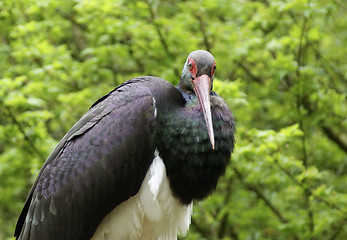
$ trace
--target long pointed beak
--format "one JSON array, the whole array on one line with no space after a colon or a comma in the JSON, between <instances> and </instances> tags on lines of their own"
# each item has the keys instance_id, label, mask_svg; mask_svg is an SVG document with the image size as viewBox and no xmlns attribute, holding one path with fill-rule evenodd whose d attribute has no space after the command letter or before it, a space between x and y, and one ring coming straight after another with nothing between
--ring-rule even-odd
<instances>
[{"instance_id":1,"label":"long pointed beak","mask_svg":"<svg viewBox=\"0 0 347 240\"><path fill-rule=\"evenodd\" d=\"M199 100L200 104L202 108L205 121L207 128L208 133L212 147L212 149L215 149L215 143L213 127L212 123L212 119L210 103L210 97L211 81L210 77L206 75L201 75L203 76L197 77L194 81L193 79L194 86L194 90Z\"/></svg>"}]
</instances>

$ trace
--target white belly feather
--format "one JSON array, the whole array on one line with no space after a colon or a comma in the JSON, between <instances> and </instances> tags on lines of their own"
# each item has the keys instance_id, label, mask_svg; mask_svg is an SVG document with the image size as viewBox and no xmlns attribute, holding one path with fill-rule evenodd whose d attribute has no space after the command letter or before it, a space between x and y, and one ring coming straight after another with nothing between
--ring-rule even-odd
<instances>
[{"instance_id":1,"label":"white belly feather","mask_svg":"<svg viewBox=\"0 0 347 240\"><path fill-rule=\"evenodd\" d=\"M154 159L147 173L139 191L136 195L119 205L103 219L93 236L91 240L134 240L138 239L145 240L177 240L177 232L185 236L190 224L193 204L185 205L180 204L178 200L173 197L166 174L165 166L156 149Z\"/></svg>"}]
</instances>

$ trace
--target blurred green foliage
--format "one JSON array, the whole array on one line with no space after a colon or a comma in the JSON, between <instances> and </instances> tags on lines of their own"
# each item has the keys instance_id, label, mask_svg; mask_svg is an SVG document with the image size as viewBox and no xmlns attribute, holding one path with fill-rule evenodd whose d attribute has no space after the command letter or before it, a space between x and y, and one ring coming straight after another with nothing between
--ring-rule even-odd
<instances>
[{"instance_id":1,"label":"blurred green foliage","mask_svg":"<svg viewBox=\"0 0 347 240\"><path fill-rule=\"evenodd\" d=\"M139 1L127 0L76 0L70 1L0 0L0 239L11 239L16 220L35 177L46 158L60 139L94 101L124 81L139 75L155 75L166 79L174 84L178 83L182 66L188 53L196 49L206 49L214 54L218 68L213 88L227 101L237 121L237 144L226 174L220 181L216 192L204 201L196 203L189 233L180 239L258 239L331 239L347 240L347 59L347 3L342 0L199 0Z\"/></svg>"}]
</instances>

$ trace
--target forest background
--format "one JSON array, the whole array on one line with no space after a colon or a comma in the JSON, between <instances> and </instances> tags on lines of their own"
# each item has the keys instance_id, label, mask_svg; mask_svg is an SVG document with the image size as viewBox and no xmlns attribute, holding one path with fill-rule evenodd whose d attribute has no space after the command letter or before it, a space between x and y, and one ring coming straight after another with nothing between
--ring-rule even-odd
<instances>
[{"instance_id":1,"label":"forest background","mask_svg":"<svg viewBox=\"0 0 347 240\"><path fill-rule=\"evenodd\" d=\"M197 0L142 1L124 0L45 0L0 0L0 239L12 239L14 227L29 190L40 168L49 154L69 128L84 114L93 102L124 81L139 75L155 75L177 85L183 64L189 52L198 49L208 50L215 56L217 68L214 90L224 98L232 110L237 123L236 146L226 173L221 179L215 193L204 201L195 203L191 227L187 236L179 239L244 239L347 240L347 2L343 0Z\"/></svg>"}]
</instances>

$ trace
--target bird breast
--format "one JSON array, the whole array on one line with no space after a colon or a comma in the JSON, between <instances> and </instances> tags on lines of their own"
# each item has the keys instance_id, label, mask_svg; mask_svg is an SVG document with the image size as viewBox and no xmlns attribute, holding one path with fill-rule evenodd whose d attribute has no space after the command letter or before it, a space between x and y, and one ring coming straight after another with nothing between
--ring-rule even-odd
<instances>
[{"instance_id":1,"label":"bird breast","mask_svg":"<svg viewBox=\"0 0 347 240\"><path fill-rule=\"evenodd\" d=\"M120 239L124 240L129 239L142 239L147 240L155 239L168 240L177 239L177 233L186 234L190 223L192 211L192 202L188 205L182 205L172 194L166 173L166 168L156 149L154 159L147 173L139 191L136 195L119 205L103 219L91 240L105 240L110 239L115 240Z\"/></svg>"}]
</instances>

